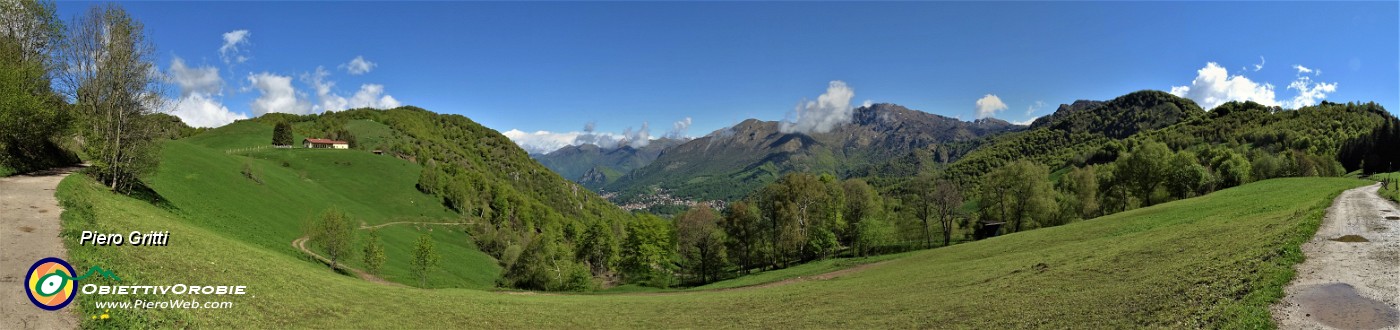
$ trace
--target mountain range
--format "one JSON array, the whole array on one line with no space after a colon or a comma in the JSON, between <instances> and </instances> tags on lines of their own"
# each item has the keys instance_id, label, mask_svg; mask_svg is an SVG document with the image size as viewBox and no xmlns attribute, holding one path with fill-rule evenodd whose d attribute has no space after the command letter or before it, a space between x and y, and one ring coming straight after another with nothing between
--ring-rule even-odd
<instances>
[{"instance_id":1,"label":"mountain range","mask_svg":"<svg viewBox=\"0 0 1400 330\"><path fill-rule=\"evenodd\" d=\"M881 103L852 109L851 122L835 127L827 132L807 132L783 131L781 122L750 119L699 138L686 141L658 140L642 149L621 148L605 149L590 145L570 146L536 158L547 167L592 189L618 193L614 200L623 202L662 191L687 199L710 200L730 200L739 198L787 173L796 171L846 173L899 158L940 143L966 143L987 136L1020 130L1025 127L994 118L967 121L910 109L896 104ZM945 154L942 161L950 161Z\"/></svg>"}]
</instances>

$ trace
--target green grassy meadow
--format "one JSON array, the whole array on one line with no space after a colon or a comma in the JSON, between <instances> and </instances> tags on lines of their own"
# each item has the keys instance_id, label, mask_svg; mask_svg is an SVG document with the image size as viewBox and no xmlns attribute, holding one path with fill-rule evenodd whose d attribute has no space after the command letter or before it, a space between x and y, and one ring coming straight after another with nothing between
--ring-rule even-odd
<instances>
[{"instance_id":1,"label":"green grassy meadow","mask_svg":"<svg viewBox=\"0 0 1400 330\"><path fill-rule=\"evenodd\" d=\"M444 207L438 200L415 189L419 165L397 158L358 150L294 149L269 148L229 152L269 144L272 126L245 120L187 139L167 142L162 149L163 160L150 186L172 206L170 211L192 225L278 253L300 258L302 253L291 246L291 242L302 235L304 223L334 207L348 214L354 222L369 225L403 221L420 222L448 222L469 221ZM385 279L417 286L417 281L409 276L408 262L413 241L422 233L431 233L443 258L442 265L430 278L427 287L492 288L501 270L494 259L479 251L461 226L426 226L396 225L380 229L389 260L381 272ZM358 252L363 241L357 241L347 264L362 269ZM356 231L359 238L367 236L365 231ZM251 178L244 174L245 167L252 173Z\"/></svg>"},{"instance_id":2,"label":"green grassy meadow","mask_svg":"<svg viewBox=\"0 0 1400 330\"><path fill-rule=\"evenodd\" d=\"M109 320L88 320L99 312L90 302L119 296L84 295L76 303L86 326L316 328L526 327L585 328L729 327L956 328L1254 328L1271 326L1268 305L1279 297L1301 255L1297 246L1313 234L1326 206L1342 190L1366 184L1363 180L1334 178L1295 178L1268 180L1210 194L1062 226L1030 231L944 248L909 253L844 277L756 289L626 294L512 294L472 289L427 289L378 285L329 271L326 267L285 250L295 232L270 224L246 227L263 229L281 245L269 246L255 234L235 232L235 224L213 224L251 219L213 217L187 208L173 190L161 191L179 208L172 210L109 192L76 174L63 181L57 194L70 208L64 213L66 235L82 230L170 230L171 247L95 247L68 245L76 269L98 265L116 271L127 285L195 284L200 285L248 285L249 295L224 298L235 303L234 308L197 310L113 310ZM201 200L209 204L222 203L210 190ZM449 240L448 230L433 230L435 239Z\"/></svg>"}]
</instances>

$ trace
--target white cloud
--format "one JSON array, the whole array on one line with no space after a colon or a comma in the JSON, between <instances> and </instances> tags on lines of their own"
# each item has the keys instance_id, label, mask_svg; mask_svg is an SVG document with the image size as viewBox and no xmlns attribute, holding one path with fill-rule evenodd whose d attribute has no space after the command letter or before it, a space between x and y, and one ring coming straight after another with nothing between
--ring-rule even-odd
<instances>
[{"instance_id":1,"label":"white cloud","mask_svg":"<svg viewBox=\"0 0 1400 330\"><path fill-rule=\"evenodd\" d=\"M874 103L873 100L866 100L862 103L862 107L866 107L867 108L873 106Z\"/></svg>"},{"instance_id":2,"label":"white cloud","mask_svg":"<svg viewBox=\"0 0 1400 330\"><path fill-rule=\"evenodd\" d=\"M339 66L352 75L361 75L369 72L378 64L364 59L363 56L357 56L348 63L346 63Z\"/></svg>"},{"instance_id":3,"label":"white cloud","mask_svg":"<svg viewBox=\"0 0 1400 330\"><path fill-rule=\"evenodd\" d=\"M1023 121L1015 122L1010 122L1013 124L1018 125L1027 126L1034 122L1037 119L1041 117L1039 116L1035 117L1033 117Z\"/></svg>"},{"instance_id":4,"label":"white cloud","mask_svg":"<svg viewBox=\"0 0 1400 330\"><path fill-rule=\"evenodd\" d=\"M398 107L402 104L395 98L390 95L385 94L385 89L383 85L375 84L363 84L358 91L347 98L334 92L335 82L327 79L330 73L322 67L318 66L315 71L301 75L303 82L310 84L315 90L318 102L313 108L313 112L340 111L353 108L373 108L382 109Z\"/></svg>"},{"instance_id":5,"label":"white cloud","mask_svg":"<svg viewBox=\"0 0 1400 330\"><path fill-rule=\"evenodd\" d=\"M292 78L288 76L282 76L266 72L255 74L250 74L247 79L254 89L258 90L261 95L252 102L250 106L255 116L260 116L265 113L276 112L296 114L307 114L312 113L313 107L301 93L297 92L291 83Z\"/></svg>"},{"instance_id":6,"label":"white cloud","mask_svg":"<svg viewBox=\"0 0 1400 330\"><path fill-rule=\"evenodd\" d=\"M1032 114L1045 106L1045 105L1044 101L1040 101L1038 100L1033 103L1027 107L1027 111L1025 113L1026 117ZM1032 120L1034 119L1033 117Z\"/></svg>"},{"instance_id":7,"label":"white cloud","mask_svg":"<svg viewBox=\"0 0 1400 330\"><path fill-rule=\"evenodd\" d=\"M335 82L326 80L330 73L322 67L318 66L313 72L302 75L302 79L305 83L309 83L315 91L319 103L313 106L313 112L338 111L348 109L349 105L349 100L332 92Z\"/></svg>"},{"instance_id":8,"label":"white cloud","mask_svg":"<svg viewBox=\"0 0 1400 330\"><path fill-rule=\"evenodd\" d=\"M1171 94L1191 99L1198 103L1201 107L1208 110L1213 109L1221 104L1232 101L1252 101L1267 106L1279 106L1279 102L1275 100L1275 94L1273 85L1265 83L1259 84L1241 75L1230 76L1226 69L1213 62L1208 62L1206 66L1198 71L1198 75L1192 82L1190 86L1175 86L1171 88Z\"/></svg>"},{"instance_id":9,"label":"white cloud","mask_svg":"<svg viewBox=\"0 0 1400 330\"><path fill-rule=\"evenodd\" d=\"M837 126L850 122L852 115L852 108L850 104L855 92L842 81L830 81L826 92L818 96L817 100L813 101L804 100L797 105L792 113L780 125L780 131L784 133L800 132L805 133L823 133L828 132Z\"/></svg>"},{"instance_id":10,"label":"white cloud","mask_svg":"<svg viewBox=\"0 0 1400 330\"><path fill-rule=\"evenodd\" d=\"M1266 62L1264 57L1260 56L1261 61L1257 64L1254 64L1254 71L1256 72L1262 70L1263 67Z\"/></svg>"},{"instance_id":11,"label":"white cloud","mask_svg":"<svg viewBox=\"0 0 1400 330\"><path fill-rule=\"evenodd\" d=\"M555 132L542 130L529 132L513 129L502 133L523 149L532 154L548 153L567 146L590 144L606 149L612 149L624 146L639 148L646 146L654 139L650 134L649 124L644 121L639 130L628 126L622 133L604 132L597 132L595 123L590 122L584 125L583 132ZM673 129L668 135L675 132L675 126L683 124L688 125L690 117L673 123Z\"/></svg>"},{"instance_id":12,"label":"white cloud","mask_svg":"<svg viewBox=\"0 0 1400 330\"><path fill-rule=\"evenodd\" d=\"M1309 74L1314 73L1314 70L1308 68L1301 65L1296 65L1296 64L1292 67L1296 70L1297 70L1299 75L1305 74Z\"/></svg>"},{"instance_id":13,"label":"white cloud","mask_svg":"<svg viewBox=\"0 0 1400 330\"><path fill-rule=\"evenodd\" d=\"M672 130L667 132L665 137L675 139L681 139L686 137L686 133L688 129L692 123L692 117L686 117L679 121L674 122Z\"/></svg>"},{"instance_id":14,"label":"white cloud","mask_svg":"<svg viewBox=\"0 0 1400 330\"><path fill-rule=\"evenodd\" d=\"M1290 101L1286 102L1286 107L1296 109L1302 107L1314 105L1321 99L1325 99L1327 93L1335 92L1337 85L1336 83L1331 83L1321 82L1313 83L1310 77L1300 76L1287 87L1287 89L1297 90L1298 94Z\"/></svg>"},{"instance_id":15,"label":"white cloud","mask_svg":"<svg viewBox=\"0 0 1400 330\"><path fill-rule=\"evenodd\" d=\"M593 144L602 148L609 149L617 147L618 142L624 138L616 134L607 132L596 132L596 123L590 122L585 124L583 132L578 134L572 142L573 145Z\"/></svg>"},{"instance_id":16,"label":"white cloud","mask_svg":"<svg viewBox=\"0 0 1400 330\"><path fill-rule=\"evenodd\" d=\"M393 97L384 93L384 89L383 85L375 84L363 84L360 89L350 99L349 103L352 108L360 108L365 107L381 109L400 107L400 102Z\"/></svg>"},{"instance_id":17,"label":"white cloud","mask_svg":"<svg viewBox=\"0 0 1400 330\"><path fill-rule=\"evenodd\" d=\"M647 122L643 122L640 129L634 131L633 128L629 127L622 132L622 140L618 141L619 144L625 144L637 148L643 147L649 144L651 138L649 129L649 125Z\"/></svg>"},{"instance_id":18,"label":"white cloud","mask_svg":"<svg viewBox=\"0 0 1400 330\"><path fill-rule=\"evenodd\" d=\"M202 93L193 93L171 102L174 106L169 110L169 114L179 117L185 123L193 127L219 127L230 123L236 120L247 119L246 115L232 112L218 101Z\"/></svg>"},{"instance_id":19,"label":"white cloud","mask_svg":"<svg viewBox=\"0 0 1400 330\"><path fill-rule=\"evenodd\" d=\"M224 42L219 49L221 59L227 64L240 63L246 62L248 58L246 54L246 46L250 45L251 32L247 30L236 30L222 34Z\"/></svg>"},{"instance_id":20,"label":"white cloud","mask_svg":"<svg viewBox=\"0 0 1400 330\"><path fill-rule=\"evenodd\" d=\"M572 144L579 133L575 132L563 133L558 133L546 131L526 132L517 129L513 129L502 133L530 154L541 154L551 152Z\"/></svg>"},{"instance_id":21,"label":"white cloud","mask_svg":"<svg viewBox=\"0 0 1400 330\"><path fill-rule=\"evenodd\" d=\"M176 83L180 89L182 97L187 97L195 93L199 93L207 95L212 95L219 94L223 84L223 81L219 74L218 69L214 67L200 67L192 68L186 65L184 61L178 57L174 57L170 67L170 80Z\"/></svg>"},{"instance_id":22,"label":"white cloud","mask_svg":"<svg viewBox=\"0 0 1400 330\"><path fill-rule=\"evenodd\" d=\"M225 125L236 120L249 118L244 114L232 112L218 100L213 95L219 95L224 82L220 76L216 67L202 67L190 68L180 57L174 57L166 79L176 84L180 89L180 98L165 101L166 112L179 118L188 125L195 127L216 127Z\"/></svg>"},{"instance_id":23,"label":"white cloud","mask_svg":"<svg viewBox=\"0 0 1400 330\"><path fill-rule=\"evenodd\" d=\"M1204 108L1209 110L1229 101L1252 101L1267 106L1280 106L1294 109L1315 104L1329 94L1336 91L1337 83L1315 82L1308 75L1318 76L1322 71L1295 64L1291 67L1297 71L1297 78L1288 85L1286 89L1298 91L1291 100L1280 101L1276 99L1275 89L1272 84L1254 82L1241 75L1229 75L1227 71L1214 62L1209 62L1206 67L1200 70L1190 86L1174 86L1171 90L1171 94L1192 99Z\"/></svg>"},{"instance_id":24,"label":"white cloud","mask_svg":"<svg viewBox=\"0 0 1400 330\"><path fill-rule=\"evenodd\" d=\"M1006 104L997 96L993 94L986 94L985 96L977 100L976 103L977 118L980 119L994 116L996 112L1004 110L1008 108Z\"/></svg>"}]
</instances>

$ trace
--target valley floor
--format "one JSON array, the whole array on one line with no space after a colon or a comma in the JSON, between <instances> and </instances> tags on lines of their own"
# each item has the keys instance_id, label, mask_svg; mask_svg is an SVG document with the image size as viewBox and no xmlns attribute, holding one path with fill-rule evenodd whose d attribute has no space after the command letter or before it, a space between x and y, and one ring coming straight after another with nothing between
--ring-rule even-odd
<instances>
[{"instance_id":1,"label":"valley floor","mask_svg":"<svg viewBox=\"0 0 1400 330\"><path fill-rule=\"evenodd\" d=\"M1376 194L1380 184L1347 190L1334 201L1315 236L1301 247L1307 260L1297 266L1297 276L1285 290L1286 297L1272 309L1280 329L1302 329L1333 328L1355 329L1394 328L1400 327L1400 297L1400 212L1394 204Z\"/></svg>"}]
</instances>

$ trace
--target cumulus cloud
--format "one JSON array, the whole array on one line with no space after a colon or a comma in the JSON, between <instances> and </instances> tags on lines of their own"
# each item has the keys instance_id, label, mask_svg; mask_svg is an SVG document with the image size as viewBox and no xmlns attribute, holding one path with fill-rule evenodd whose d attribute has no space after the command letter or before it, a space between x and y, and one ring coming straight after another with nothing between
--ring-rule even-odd
<instances>
[{"instance_id":1,"label":"cumulus cloud","mask_svg":"<svg viewBox=\"0 0 1400 330\"><path fill-rule=\"evenodd\" d=\"M1252 101L1267 106L1279 106L1293 109L1314 105L1337 89L1337 83L1314 81L1313 77L1320 75L1322 71L1296 64L1291 67L1297 72L1297 78L1285 88L1298 92L1292 99L1277 100L1274 85L1266 83L1257 83L1241 75L1229 75L1226 70L1214 62L1210 62L1200 70L1190 86L1174 86L1171 90L1172 94L1194 100L1205 109L1212 109L1224 103L1232 101Z\"/></svg>"},{"instance_id":2,"label":"cumulus cloud","mask_svg":"<svg viewBox=\"0 0 1400 330\"><path fill-rule=\"evenodd\" d=\"M611 133L604 133L596 132L596 122L589 122L585 124L583 132L577 135L572 142L572 145L592 144L604 148L615 148L619 139L617 136Z\"/></svg>"},{"instance_id":3,"label":"cumulus cloud","mask_svg":"<svg viewBox=\"0 0 1400 330\"><path fill-rule=\"evenodd\" d=\"M349 62L341 65L340 67L344 69L352 75L361 75L369 72L378 64L364 59L363 56L357 56Z\"/></svg>"},{"instance_id":4,"label":"cumulus cloud","mask_svg":"<svg viewBox=\"0 0 1400 330\"><path fill-rule=\"evenodd\" d=\"M384 85L374 84L362 84L360 89L348 98L334 92L335 82L327 79L331 73L319 65L313 72L302 74L302 81L311 85L315 91L318 103L313 106L313 112L338 111L354 108L375 108L382 109L398 107L402 104L395 98L385 93Z\"/></svg>"},{"instance_id":5,"label":"cumulus cloud","mask_svg":"<svg viewBox=\"0 0 1400 330\"><path fill-rule=\"evenodd\" d=\"M837 126L850 122L852 118L852 108L850 104L855 92L842 81L830 81L827 90L814 101L804 100L797 105L794 110L780 125L780 131L784 133L798 132L803 133L827 133Z\"/></svg>"},{"instance_id":6,"label":"cumulus cloud","mask_svg":"<svg viewBox=\"0 0 1400 330\"><path fill-rule=\"evenodd\" d=\"M305 98L304 94L297 92L291 83L292 78L288 76L282 76L266 72L248 75L247 79L252 88L260 91L260 96L252 102L250 106L255 116L260 116L267 113L274 112L297 114L308 114L313 112L313 106Z\"/></svg>"},{"instance_id":7,"label":"cumulus cloud","mask_svg":"<svg viewBox=\"0 0 1400 330\"><path fill-rule=\"evenodd\" d=\"M220 76L217 68L211 67L189 67L180 57L173 57L167 78L179 87L180 95L177 99L165 101L166 112L179 118L188 125L195 127L218 127L232 122L236 120L249 118L244 114L232 112L214 96L219 95L224 82Z\"/></svg>"},{"instance_id":8,"label":"cumulus cloud","mask_svg":"<svg viewBox=\"0 0 1400 330\"><path fill-rule=\"evenodd\" d=\"M1006 104L997 96L993 94L987 94L975 102L976 106L977 118L980 119L994 116L996 112L1008 109Z\"/></svg>"},{"instance_id":9,"label":"cumulus cloud","mask_svg":"<svg viewBox=\"0 0 1400 330\"><path fill-rule=\"evenodd\" d=\"M1294 109L1317 104L1318 100L1326 98L1327 93L1335 92L1338 84L1334 83L1319 82L1314 83L1309 76L1300 76L1288 86L1287 89L1295 90L1299 93L1291 100L1286 102L1285 106Z\"/></svg>"},{"instance_id":10,"label":"cumulus cloud","mask_svg":"<svg viewBox=\"0 0 1400 330\"><path fill-rule=\"evenodd\" d=\"M318 66L313 72L307 73L302 75L302 80L312 86L315 91L319 103L313 106L313 112L336 111L343 110L349 108L349 101L345 98L332 92L336 82L327 80L329 72L322 67Z\"/></svg>"},{"instance_id":11,"label":"cumulus cloud","mask_svg":"<svg viewBox=\"0 0 1400 330\"><path fill-rule=\"evenodd\" d=\"M544 154L570 145L574 141L578 134L577 132L559 133L546 131L526 132L517 129L513 129L502 133L530 154Z\"/></svg>"},{"instance_id":12,"label":"cumulus cloud","mask_svg":"<svg viewBox=\"0 0 1400 330\"><path fill-rule=\"evenodd\" d=\"M236 30L225 33L222 35L224 42L219 49L221 59L227 64L241 63L246 62L249 58L246 53L246 48L250 43L251 32L247 30Z\"/></svg>"},{"instance_id":13,"label":"cumulus cloud","mask_svg":"<svg viewBox=\"0 0 1400 330\"><path fill-rule=\"evenodd\" d=\"M400 106L400 102L390 95L385 94L383 85L375 84L363 84L357 92L349 99L349 103L352 108L360 108L365 107L381 109L392 108Z\"/></svg>"},{"instance_id":14,"label":"cumulus cloud","mask_svg":"<svg viewBox=\"0 0 1400 330\"><path fill-rule=\"evenodd\" d=\"M665 136L668 138L677 139L681 139L686 137L686 133L688 129L692 123L692 118L686 117L679 121L674 122L672 130L668 131Z\"/></svg>"},{"instance_id":15,"label":"cumulus cloud","mask_svg":"<svg viewBox=\"0 0 1400 330\"><path fill-rule=\"evenodd\" d=\"M1232 101L1251 101L1268 106L1278 106L1273 85L1266 83L1257 83L1241 75L1229 75L1226 69L1214 62L1208 62L1205 68L1198 70L1198 74L1189 86L1175 86L1171 88L1170 93L1177 96L1192 99L1205 109L1213 109L1221 104Z\"/></svg>"},{"instance_id":16,"label":"cumulus cloud","mask_svg":"<svg viewBox=\"0 0 1400 330\"><path fill-rule=\"evenodd\" d=\"M248 118L245 114L232 112L220 102L204 94L194 93L173 102L173 107L167 112L179 118L185 123L193 127L217 127L225 125L234 121Z\"/></svg>"},{"instance_id":17,"label":"cumulus cloud","mask_svg":"<svg viewBox=\"0 0 1400 330\"><path fill-rule=\"evenodd\" d=\"M569 146L591 144L604 149L613 149L625 146L640 148L648 145L653 138L650 134L649 124L644 121L639 130L628 126L622 133L600 132L596 130L596 123L590 122L584 125L582 132L555 132L542 130L529 132L513 129L502 133L523 149L532 154L539 154L548 153ZM677 124L687 122L687 120L677 121Z\"/></svg>"},{"instance_id":18,"label":"cumulus cloud","mask_svg":"<svg viewBox=\"0 0 1400 330\"><path fill-rule=\"evenodd\" d=\"M187 97L195 93L201 93L207 95L219 94L223 84L223 81L219 74L218 68L212 67L189 67L180 57L174 57L171 64L168 77L173 82L180 88L182 97Z\"/></svg>"},{"instance_id":19,"label":"cumulus cloud","mask_svg":"<svg viewBox=\"0 0 1400 330\"><path fill-rule=\"evenodd\" d=\"M874 103L873 100L869 100L867 99L862 103L862 107L866 107L867 108L873 106Z\"/></svg>"},{"instance_id":20,"label":"cumulus cloud","mask_svg":"<svg viewBox=\"0 0 1400 330\"><path fill-rule=\"evenodd\" d=\"M631 127L626 128L622 134L622 140L618 143L638 148L648 145L651 139L649 125L647 122L643 122L640 129L635 130Z\"/></svg>"}]
</instances>

